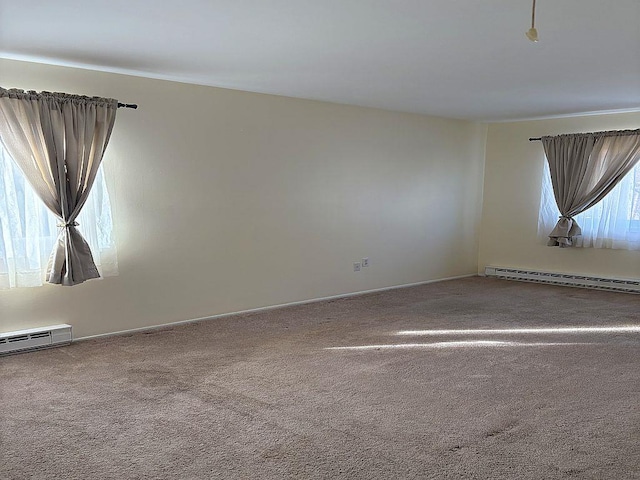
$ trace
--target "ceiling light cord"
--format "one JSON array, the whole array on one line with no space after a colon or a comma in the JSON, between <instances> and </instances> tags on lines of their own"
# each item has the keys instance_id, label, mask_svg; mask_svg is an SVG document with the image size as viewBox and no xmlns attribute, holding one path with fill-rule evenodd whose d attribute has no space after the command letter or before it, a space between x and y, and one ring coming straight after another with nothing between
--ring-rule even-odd
<instances>
[{"instance_id":1,"label":"ceiling light cord","mask_svg":"<svg viewBox=\"0 0 640 480\"><path fill-rule=\"evenodd\" d=\"M534 28L535 26L535 16L536 0L533 0L532 9L532 19L531 28Z\"/></svg>"},{"instance_id":2,"label":"ceiling light cord","mask_svg":"<svg viewBox=\"0 0 640 480\"><path fill-rule=\"evenodd\" d=\"M537 31L535 27L535 16L536 4L536 0L533 0L532 5L532 16L531 27L526 33L527 38L531 41L534 42L538 42L538 35Z\"/></svg>"}]
</instances>

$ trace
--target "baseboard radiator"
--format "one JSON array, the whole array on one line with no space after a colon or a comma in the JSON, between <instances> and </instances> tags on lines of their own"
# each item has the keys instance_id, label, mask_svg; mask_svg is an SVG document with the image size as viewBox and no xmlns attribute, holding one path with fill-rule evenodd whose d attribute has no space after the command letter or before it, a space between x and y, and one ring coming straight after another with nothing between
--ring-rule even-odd
<instances>
[{"instance_id":1,"label":"baseboard radiator","mask_svg":"<svg viewBox=\"0 0 640 480\"><path fill-rule=\"evenodd\" d=\"M65 324L61 324L46 327L23 330L4 333L0 333L0 355L6 355L39 349L48 348L70 344L72 340L72 326Z\"/></svg>"},{"instance_id":2,"label":"baseboard radiator","mask_svg":"<svg viewBox=\"0 0 640 480\"><path fill-rule=\"evenodd\" d=\"M562 273L519 269L490 266L485 267L485 276L512 280L577 287L640 294L640 280L600 277Z\"/></svg>"}]
</instances>

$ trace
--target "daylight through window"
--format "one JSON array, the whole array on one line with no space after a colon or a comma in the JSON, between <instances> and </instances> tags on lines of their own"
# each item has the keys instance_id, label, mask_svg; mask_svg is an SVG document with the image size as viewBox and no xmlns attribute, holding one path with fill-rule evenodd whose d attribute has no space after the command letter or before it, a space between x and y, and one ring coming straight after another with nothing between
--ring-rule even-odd
<instances>
[{"instance_id":1,"label":"daylight through window","mask_svg":"<svg viewBox=\"0 0 640 480\"><path fill-rule=\"evenodd\" d=\"M0 142L0 289L38 286L44 283L48 260L59 231L57 219L45 206L35 193ZM90 195L77 220L80 230L90 247L96 264L102 276L117 275L117 261L110 202L101 165Z\"/></svg>"},{"instance_id":2,"label":"daylight through window","mask_svg":"<svg viewBox=\"0 0 640 480\"><path fill-rule=\"evenodd\" d=\"M591 208L579 214L574 217L582 230L582 235L574 238L574 246L579 247L606 248L617 249L640 250L640 163L634 167L604 199ZM553 229L560 215L555 201L548 164L545 160L538 224L538 239L546 244L549 234Z\"/></svg>"}]
</instances>

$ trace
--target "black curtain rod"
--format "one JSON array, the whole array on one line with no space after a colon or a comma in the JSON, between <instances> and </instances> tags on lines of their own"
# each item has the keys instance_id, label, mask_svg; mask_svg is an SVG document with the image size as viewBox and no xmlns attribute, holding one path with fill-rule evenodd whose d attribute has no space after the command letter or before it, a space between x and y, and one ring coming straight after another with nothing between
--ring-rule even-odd
<instances>
[{"instance_id":1,"label":"black curtain rod","mask_svg":"<svg viewBox=\"0 0 640 480\"><path fill-rule=\"evenodd\" d=\"M138 107L138 105L136 104L132 104L118 103L118 108L126 108L137 109Z\"/></svg>"},{"instance_id":2,"label":"black curtain rod","mask_svg":"<svg viewBox=\"0 0 640 480\"><path fill-rule=\"evenodd\" d=\"M537 137L539 138L529 138L529 141L541 141L541 137Z\"/></svg>"}]
</instances>

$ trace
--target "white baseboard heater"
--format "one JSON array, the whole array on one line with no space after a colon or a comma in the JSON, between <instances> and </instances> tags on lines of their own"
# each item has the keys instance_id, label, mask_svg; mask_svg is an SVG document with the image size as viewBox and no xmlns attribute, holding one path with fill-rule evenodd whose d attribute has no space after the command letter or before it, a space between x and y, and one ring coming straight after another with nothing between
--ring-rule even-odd
<instances>
[{"instance_id":1,"label":"white baseboard heater","mask_svg":"<svg viewBox=\"0 0 640 480\"><path fill-rule=\"evenodd\" d=\"M565 286L613 291L629 293L640 293L640 280L600 277L562 273L489 266L485 267L485 276L513 280L559 285Z\"/></svg>"},{"instance_id":2,"label":"white baseboard heater","mask_svg":"<svg viewBox=\"0 0 640 480\"><path fill-rule=\"evenodd\" d=\"M4 333L0 333L0 355L4 355L45 348L70 344L72 340L72 326L65 324L61 324L46 327L23 330Z\"/></svg>"}]
</instances>

